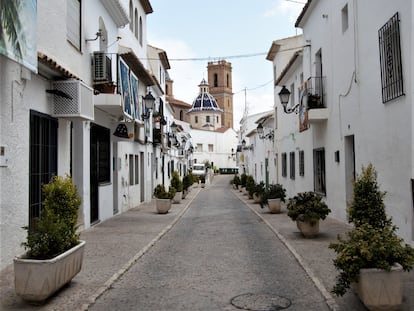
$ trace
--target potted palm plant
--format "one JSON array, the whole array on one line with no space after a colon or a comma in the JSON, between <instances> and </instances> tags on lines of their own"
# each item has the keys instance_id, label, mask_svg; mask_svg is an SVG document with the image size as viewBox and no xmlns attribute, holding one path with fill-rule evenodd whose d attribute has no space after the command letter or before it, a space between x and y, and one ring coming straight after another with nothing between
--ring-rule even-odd
<instances>
[{"instance_id":1,"label":"potted palm plant","mask_svg":"<svg viewBox=\"0 0 414 311\"><path fill-rule=\"evenodd\" d=\"M14 259L15 288L16 294L26 300L40 302L45 300L71 280L81 269L83 257L85 242L80 240L77 230L78 211L81 204L81 200L76 187L69 176L54 176L48 184L44 184L42 188L44 199L40 217L35 219L33 227L23 227L28 233L26 241L22 244L26 251L24 255Z\"/></svg>"},{"instance_id":2,"label":"potted palm plant","mask_svg":"<svg viewBox=\"0 0 414 311\"><path fill-rule=\"evenodd\" d=\"M296 221L298 228L305 237L312 237L316 236L319 232L319 221L324 220L331 211L328 207L326 203L322 200L322 196L314 192L302 192L293 197L289 199L287 206L288 212L288 216L294 221Z\"/></svg>"},{"instance_id":3,"label":"potted palm plant","mask_svg":"<svg viewBox=\"0 0 414 311\"><path fill-rule=\"evenodd\" d=\"M176 191L175 195L173 198L173 203L181 203L181 201L183 194L183 183L180 178L178 171L174 171L172 175L171 184L171 185Z\"/></svg>"},{"instance_id":4,"label":"potted palm plant","mask_svg":"<svg viewBox=\"0 0 414 311\"><path fill-rule=\"evenodd\" d=\"M286 189L280 184L271 184L264 188L265 189L262 195L261 201L260 202L261 208L265 208L263 207L267 205L271 213L280 213L281 209L281 202L285 202L286 193Z\"/></svg>"},{"instance_id":5,"label":"potted palm plant","mask_svg":"<svg viewBox=\"0 0 414 311\"><path fill-rule=\"evenodd\" d=\"M348 220L355 226L347 235L347 239L338 236L338 242L331 243L329 247L338 254L333 263L340 272L332 292L338 296L344 295L348 289L352 287L369 310L397 310L402 303L402 286L401 277L402 271L409 271L414 266L414 250L410 245L404 244L402 239L396 233L397 227L392 225L392 219L387 217L383 200L385 192L380 191L377 181L377 173L370 163L366 168L362 167L362 174L357 177L354 186L353 200L348 211Z\"/></svg>"},{"instance_id":6,"label":"potted palm plant","mask_svg":"<svg viewBox=\"0 0 414 311\"><path fill-rule=\"evenodd\" d=\"M169 187L169 191L167 192L163 184L159 184L155 187L154 192L154 196L156 199L156 209L159 214L167 214L171 207L171 200L174 198L176 191L172 186Z\"/></svg>"}]
</instances>

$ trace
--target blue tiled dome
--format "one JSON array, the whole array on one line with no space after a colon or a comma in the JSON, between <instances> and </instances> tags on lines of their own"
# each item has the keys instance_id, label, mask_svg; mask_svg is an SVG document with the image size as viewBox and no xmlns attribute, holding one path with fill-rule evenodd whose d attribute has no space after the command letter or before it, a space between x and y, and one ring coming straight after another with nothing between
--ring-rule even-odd
<instances>
[{"instance_id":1,"label":"blue tiled dome","mask_svg":"<svg viewBox=\"0 0 414 311\"><path fill-rule=\"evenodd\" d=\"M216 100L215 99L208 91L208 83L203 79L199 85L200 89L200 93L197 97L193 102L191 109L189 109L189 112L202 111L217 111L222 112L222 111L219 107Z\"/></svg>"}]
</instances>

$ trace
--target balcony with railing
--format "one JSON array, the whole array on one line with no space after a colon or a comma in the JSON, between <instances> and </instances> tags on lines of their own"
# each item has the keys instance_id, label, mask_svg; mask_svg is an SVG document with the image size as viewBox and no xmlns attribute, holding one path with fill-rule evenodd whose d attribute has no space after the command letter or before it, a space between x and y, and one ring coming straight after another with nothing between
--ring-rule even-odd
<instances>
[{"instance_id":1,"label":"balcony with railing","mask_svg":"<svg viewBox=\"0 0 414 311\"><path fill-rule=\"evenodd\" d=\"M306 91L304 95L307 97L307 102L308 118L310 122L324 121L328 119L328 111L326 103L324 88L325 86L325 77L310 77L304 84Z\"/></svg>"}]
</instances>

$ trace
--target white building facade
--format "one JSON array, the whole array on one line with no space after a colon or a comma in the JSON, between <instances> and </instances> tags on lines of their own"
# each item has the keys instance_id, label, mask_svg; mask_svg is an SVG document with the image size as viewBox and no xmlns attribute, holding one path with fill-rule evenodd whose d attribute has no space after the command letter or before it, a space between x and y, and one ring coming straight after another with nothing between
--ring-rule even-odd
<instances>
[{"instance_id":1,"label":"white building facade","mask_svg":"<svg viewBox=\"0 0 414 311\"><path fill-rule=\"evenodd\" d=\"M48 182L52 175L71 175L83 200L78 223L82 230L151 199L154 185L162 181L162 148L166 141L166 126L159 126L160 134L155 136L155 114L159 121L163 116L166 72L169 68L168 59L164 51L154 48L150 52L154 61L150 65L147 60L146 17L153 12L149 0L129 0L53 1L40 0L28 2L19 11L26 24L37 29L35 36L26 28L27 42L31 42L32 66L27 65L24 57L13 57L12 41L1 50L0 61L0 166L0 213L1 218L0 251L0 270L12 262L13 257L24 252L20 245L27 235L22 226L31 225L34 218L40 215L42 202L41 185ZM144 97L151 92L156 103L153 109L145 108Z\"/></svg>"},{"instance_id":2,"label":"white building facade","mask_svg":"<svg viewBox=\"0 0 414 311\"><path fill-rule=\"evenodd\" d=\"M408 242L414 241L413 176L413 94L414 52L413 17L414 7L411 1L378 1L374 3L362 1L345 1L314 0L307 2L295 25L303 29L303 47L294 54L287 65L277 73L275 80L275 105L278 128L275 133L276 144L279 160L279 180L287 189L288 197L302 191L315 191L324 195L334 217L346 222L346 209L352 197L353 183L362 166L372 163L378 173L378 181L382 190L388 192L384 199L388 214L399 228L399 234ZM295 109L293 113L285 113L277 95L284 85L292 93L286 110ZM278 50L271 59L274 65L284 55Z\"/></svg>"}]
</instances>

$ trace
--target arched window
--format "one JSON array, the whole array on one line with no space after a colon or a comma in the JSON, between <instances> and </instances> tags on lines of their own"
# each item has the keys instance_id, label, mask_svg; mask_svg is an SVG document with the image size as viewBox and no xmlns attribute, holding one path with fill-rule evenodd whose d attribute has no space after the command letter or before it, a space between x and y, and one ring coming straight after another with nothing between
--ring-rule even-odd
<instances>
[{"instance_id":1,"label":"arched window","mask_svg":"<svg viewBox=\"0 0 414 311\"><path fill-rule=\"evenodd\" d=\"M130 0L129 7L129 21L130 19L129 27L132 32L133 30L133 5L132 0Z\"/></svg>"},{"instance_id":2,"label":"arched window","mask_svg":"<svg viewBox=\"0 0 414 311\"><path fill-rule=\"evenodd\" d=\"M183 115L183 110L180 110L180 120L183 121L183 117L184 113Z\"/></svg>"},{"instance_id":3,"label":"arched window","mask_svg":"<svg viewBox=\"0 0 414 311\"><path fill-rule=\"evenodd\" d=\"M214 87L218 87L218 76L216 72L214 75Z\"/></svg>"},{"instance_id":4,"label":"arched window","mask_svg":"<svg viewBox=\"0 0 414 311\"><path fill-rule=\"evenodd\" d=\"M138 13L137 9L135 9L134 20L135 25L134 32L135 37L138 39L139 30L138 27Z\"/></svg>"},{"instance_id":5,"label":"arched window","mask_svg":"<svg viewBox=\"0 0 414 311\"><path fill-rule=\"evenodd\" d=\"M227 77L227 87L231 86L230 85L230 78L228 73L226 79Z\"/></svg>"},{"instance_id":6,"label":"arched window","mask_svg":"<svg viewBox=\"0 0 414 311\"><path fill-rule=\"evenodd\" d=\"M138 37L140 45L142 46L143 36L143 32L142 17L140 17L139 20L139 39Z\"/></svg>"}]
</instances>

